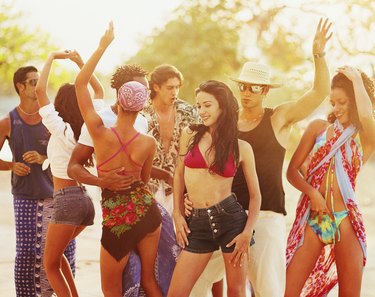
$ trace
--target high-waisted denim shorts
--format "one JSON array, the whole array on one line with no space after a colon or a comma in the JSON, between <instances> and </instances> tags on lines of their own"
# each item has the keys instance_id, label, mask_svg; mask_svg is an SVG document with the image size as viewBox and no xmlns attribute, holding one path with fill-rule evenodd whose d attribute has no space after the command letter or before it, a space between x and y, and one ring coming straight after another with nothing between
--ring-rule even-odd
<instances>
[{"instance_id":1,"label":"high-waisted denim shorts","mask_svg":"<svg viewBox=\"0 0 375 297\"><path fill-rule=\"evenodd\" d=\"M208 208L193 208L192 213L187 219L188 226L191 232L188 235L189 245L185 247L185 250L195 253L210 253L221 248L222 252L227 253L233 252L235 245L228 247L225 246L230 242L239 234L243 231L247 221L247 214L237 200L234 193L220 202Z\"/></svg>"},{"instance_id":2,"label":"high-waisted denim shorts","mask_svg":"<svg viewBox=\"0 0 375 297\"><path fill-rule=\"evenodd\" d=\"M54 192L53 196L54 200L54 210L52 216L51 222L58 224L66 224L78 226L86 226L93 225L95 215L95 211L93 203L84 186L73 186L71 187L67 187Z\"/></svg>"}]
</instances>

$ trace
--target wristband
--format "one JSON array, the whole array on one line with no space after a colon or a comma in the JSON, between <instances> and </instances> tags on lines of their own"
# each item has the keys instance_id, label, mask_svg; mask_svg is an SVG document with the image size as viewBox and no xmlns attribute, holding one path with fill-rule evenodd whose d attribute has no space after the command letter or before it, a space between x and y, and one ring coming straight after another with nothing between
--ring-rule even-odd
<instances>
[{"instance_id":1,"label":"wristband","mask_svg":"<svg viewBox=\"0 0 375 297\"><path fill-rule=\"evenodd\" d=\"M321 52L323 53L319 53L313 54L314 59L315 58L321 58L325 56L325 52Z\"/></svg>"}]
</instances>

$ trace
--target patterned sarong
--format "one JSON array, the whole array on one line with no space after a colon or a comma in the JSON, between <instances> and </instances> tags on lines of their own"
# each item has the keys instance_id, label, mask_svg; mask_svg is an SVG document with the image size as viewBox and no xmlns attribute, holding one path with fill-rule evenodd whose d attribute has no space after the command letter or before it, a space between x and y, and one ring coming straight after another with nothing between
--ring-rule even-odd
<instances>
[{"instance_id":1,"label":"patterned sarong","mask_svg":"<svg viewBox=\"0 0 375 297\"><path fill-rule=\"evenodd\" d=\"M42 259L44 250L47 228L53 211L53 202L52 198L40 200L33 200L21 199L14 197L14 208L16 231L16 246L15 271L15 277L16 295L21 297L26 296L37 296L48 297L52 295L53 291L48 282L44 268ZM73 274L75 273L75 250L76 244L74 239L66 249L65 254L70 264Z\"/></svg>"},{"instance_id":2,"label":"patterned sarong","mask_svg":"<svg viewBox=\"0 0 375 297\"><path fill-rule=\"evenodd\" d=\"M350 126L345 129L336 121L334 124L334 136L323 144L314 154L310 163L307 175L307 180L315 189L319 189L325 175L328 169L332 158L334 158L335 170L340 191L348 211L349 218L363 251L364 259L363 265L365 265L367 256L366 249L366 238L362 215L358 208L354 191L356 178L362 164L362 150L358 136L353 138L353 136L356 132L353 126ZM317 297L322 296L326 296L329 292L338 282L333 245L327 245L323 248L314 268L305 284L301 296ZM286 255L288 265L297 249L303 244L305 227L310 214L310 204L308 196L302 193L297 206L296 217L289 235L288 239Z\"/></svg>"}]
</instances>

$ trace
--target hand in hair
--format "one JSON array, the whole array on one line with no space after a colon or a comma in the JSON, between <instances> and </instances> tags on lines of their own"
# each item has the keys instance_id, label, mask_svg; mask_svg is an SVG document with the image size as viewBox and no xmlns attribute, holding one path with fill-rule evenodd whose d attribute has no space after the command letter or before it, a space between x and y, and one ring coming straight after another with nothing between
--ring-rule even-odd
<instances>
[{"instance_id":1,"label":"hand in hair","mask_svg":"<svg viewBox=\"0 0 375 297\"><path fill-rule=\"evenodd\" d=\"M343 67L339 67L337 71L340 73L344 74L347 78L353 82L357 80L361 80L361 74L359 70L353 67L347 66L341 66Z\"/></svg>"}]
</instances>

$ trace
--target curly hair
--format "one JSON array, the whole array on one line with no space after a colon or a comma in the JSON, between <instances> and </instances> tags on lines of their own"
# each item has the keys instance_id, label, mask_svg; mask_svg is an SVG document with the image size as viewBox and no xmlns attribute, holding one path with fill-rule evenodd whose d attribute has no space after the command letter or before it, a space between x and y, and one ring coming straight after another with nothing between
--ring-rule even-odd
<instances>
[{"instance_id":1,"label":"curly hair","mask_svg":"<svg viewBox=\"0 0 375 297\"><path fill-rule=\"evenodd\" d=\"M143 77L149 74L148 73L148 72L141 67L140 65L136 64L129 64L131 65L127 65L119 67L112 76L111 81L111 87L116 90L117 94L119 89L124 83L134 80L135 77Z\"/></svg>"},{"instance_id":2,"label":"curly hair","mask_svg":"<svg viewBox=\"0 0 375 297\"><path fill-rule=\"evenodd\" d=\"M224 172L226 163L230 154L232 153L237 167L239 162L238 131L237 127L239 108L238 101L229 87L225 83L214 80L208 80L208 81L201 83L196 90L196 95L200 92L205 92L214 96L217 101L222 112L216 124L216 127L212 134L212 143L208 151L215 151L215 158L212 167L217 168L220 172ZM192 141L189 145L188 151L191 151L199 142L208 129L208 127L202 124L190 125L190 129L197 132L194 136Z\"/></svg>"},{"instance_id":3,"label":"curly hair","mask_svg":"<svg viewBox=\"0 0 375 297\"><path fill-rule=\"evenodd\" d=\"M344 90L345 94L349 97L349 120L357 129L361 129L361 125L359 119L357 107L356 105L354 89L352 81L348 78L342 73L337 73L332 79L331 86L331 90L336 88L340 88ZM373 80L366 75L365 73L358 69L361 74L361 77L366 91L373 105L374 105L375 88ZM328 115L328 120L331 124L336 120L335 114L334 116L333 112Z\"/></svg>"}]
</instances>

